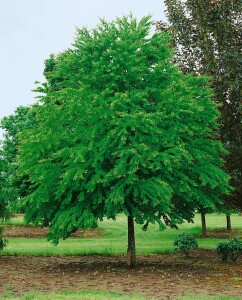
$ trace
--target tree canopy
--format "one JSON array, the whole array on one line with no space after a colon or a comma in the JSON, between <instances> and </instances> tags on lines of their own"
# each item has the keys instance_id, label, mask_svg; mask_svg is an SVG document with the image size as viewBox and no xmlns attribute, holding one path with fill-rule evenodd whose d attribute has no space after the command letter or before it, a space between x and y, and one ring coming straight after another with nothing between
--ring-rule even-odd
<instances>
[{"instance_id":1,"label":"tree canopy","mask_svg":"<svg viewBox=\"0 0 242 300\"><path fill-rule=\"evenodd\" d=\"M78 29L73 47L55 57L52 56L51 68L45 69L47 82L37 89L42 92L41 105L35 106L36 126L21 133L20 140L19 175L28 176L32 186L32 193L20 200L18 205L26 207L26 221L50 225L48 239L56 243L62 238L66 238L79 228L91 228L97 226L97 222L105 217L115 219L116 214L123 213L128 217L129 230L132 226L134 221L146 228L148 224L158 222L161 227L165 225L174 226L186 220L191 220L199 203L210 206L220 201L221 194L228 192L228 177L221 169L223 162L220 156L224 153L221 142L211 139L211 134L217 127L218 112L216 104L211 101L212 94L208 78L181 74L171 62L170 36L166 33L150 33L152 21L149 16L142 18L140 22L131 16L108 22L101 20L100 25L90 31L86 28ZM131 242L130 250L134 250L134 241ZM136 262L132 252L132 263ZM130 239L135 239L131 232Z\"/></svg>"},{"instance_id":2,"label":"tree canopy","mask_svg":"<svg viewBox=\"0 0 242 300\"><path fill-rule=\"evenodd\" d=\"M1 184L0 197L0 217L5 218L9 215L9 211L6 207L15 200L27 194L27 178L19 178L16 173L18 166L17 158L19 141L18 140L18 134L22 131L26 129L34 126L34 116L30 112L30 107L24 107L22 106L17 108L13 114L5 117L1 119L0 126L4 131L4 137L1 142L0 155L0 180Z\"/></svg>"}]
</instances>

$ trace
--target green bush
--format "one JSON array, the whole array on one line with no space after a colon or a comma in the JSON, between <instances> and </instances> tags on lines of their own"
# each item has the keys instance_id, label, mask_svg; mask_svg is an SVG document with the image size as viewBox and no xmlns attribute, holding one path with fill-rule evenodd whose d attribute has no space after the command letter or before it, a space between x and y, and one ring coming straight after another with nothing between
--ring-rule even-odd
<instances>
[{"instance_id":1,"label":"green bush","mask_svg":"<svg viewBox=\"0 0 242 300\"><path fill-rule=\"evenodd\" d=\"M197 249L198 247L198 245L193 235L184 233L179 235L178 235L174 242L173 243L174 248L175 252L181 252L185 253L186 257L189 257L189 253L191 249Z\"/></svg>"},{"instance_id":2,"label":"green bush","mask_svg":"<svg viewBox=\"0 0 242 300\"><path fill-rule=\"evenodd\" d=\"M0 251L6 246L7 242L7 240L2 237L3 232L3 228L1 226L0 229Z\"/></svg>"},{"instance_id":3,"label":"green bush","mask_svg":"<svg viewBox=\"0 0 242 300\"><path fill-rule=\"evenodd\" d=\"M234 238L227 242L220 242L217 246L216 250L217 254L221 257L222 261L227 262L229 258L230 259L233 261L236 261L240 254L241 256L242 252L242 240L241 242L238 238Z\"/></svg>"}]
</instances>

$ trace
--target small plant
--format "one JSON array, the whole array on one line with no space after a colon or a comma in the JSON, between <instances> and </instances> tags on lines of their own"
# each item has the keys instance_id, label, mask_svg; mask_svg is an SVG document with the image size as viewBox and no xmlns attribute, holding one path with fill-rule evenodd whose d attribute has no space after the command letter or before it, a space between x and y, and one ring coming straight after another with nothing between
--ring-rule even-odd
<instances>
[{"instance_id":1,"label":"small plant","mask_svg":"<svg viewBox=\"0 0 242 300\"><path fill-rule=\"evenodd\" d=\"M222 261L227 262L228 260L229 259L235 262L239 256L240 255L242 255L242 240L241 242L238 238L234 238L227 242L220 242L217 246L216 250L217 254L221 257Z\"/></svg>"},{"instance_id":2,"label":"small plant","mask_svg":"<svg viewBox=\"0 0 242 300\"><path fill-rule=\"evenodd\" d=\"M189 257L189 253L191 249L197 249L198 247L198 245L193 235L189 234L187 234L183 233L183 234L178 235L174 242L173 243L174 248L176 252L181 252L185 253L186 257Z\"/></svg>"},{"instance_id":3,"label":"small plant","mask_svg":"<svg viewBox=\"0 0 242 300\"><path fill-rule=\"evenodd\" d=\"M2 237L3 232L3 228L1 226L0 229L0 251L3 250L3 249L6 245L7 244L7 240Z\"/></svg>"}]
</instances>

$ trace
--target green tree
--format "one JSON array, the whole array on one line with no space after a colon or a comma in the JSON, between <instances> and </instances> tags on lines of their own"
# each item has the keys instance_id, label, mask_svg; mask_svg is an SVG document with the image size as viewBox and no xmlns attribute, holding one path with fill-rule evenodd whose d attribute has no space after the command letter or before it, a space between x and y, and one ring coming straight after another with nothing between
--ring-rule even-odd
<instances>
[{"instance_id":1,"label":"green tree","mask_svg":"<svg viewBox=\"0 0 242 300\"><path fill-rule=\"evenodd\" d=\"M55 82L56 89L49 88L49 81L42 86L42 104L35 108L37 126L21 133L19 172L20 176L29 176L33 189L32 193L18 203L26 208L26 221L50 226L47 238L57 244L60 238L68 238L71 233L79 228L93 228L97 226L97 222L105 217L114 219L118 213L125 213L128 221L128 262L132 267L136 263L135 249L134 222L142 224L145 230L149 223L158 223L162 229L166 225L173 227L184 221L193 219L196 202L213 203L219 202L220 194L228 192L228 177L221 169L223 162L220 156L223 152L222 143L211 139L211 134L217 127L216 121L218 114L215 103L211 102L211 91L206 77L183 76L171 62L170 36L165 33L156 33L150 36L151 22L150 17L145 17L139 22L130 16L108 23L102 19L99 26L91 31L85 28L79 29L72 49L66 51L55 58L55 67L52 74L48 74L49 78L56 76L63 79Z\"/></svg>"},{"instance_id":2,"label":"green tree","mask_svg":"<svg viewBox=\"0 0 242 300\"><path fill-rule=\"evenodd\" d=\"M1 142L0 155L0 180L1 184L0 197L0 218L5 218L9 217L10 212L8 208L9 204L23 196L27 194L28 182L27 178L17 176L16 171L18 166L17 162L18 148L19 143L18 140L18 134L26 129L34 126L34 116L31 112L31 108L22 106L17 108L13 114L5 117L1 119L0 126L4 131L4 138Z\"/></svg>"},{"instance_id":3,"label":"green tree","mask_svg":"<svg viewBox=\"0 0 242 300\"><path fill-rule=\"evenodd\" d=\"M6 185L5 176L4 176L6 173L7 172L6 163L2 158L2 150L0 150L0 187L1 185L0 194L0 219L4 220L5 219L9 217L10 213L8 206L9 203L5 193L6 189Z\"/></svg>"},{"instance_id":4,"label":"green tree","mask_svg":"<svg viewBox=\"0 0 242 300\"><path fill-rule=\"evenodd\" d=\"M169 25L160 24L162 29L169 29L172 34L174 44L176 48L175 60L184 74L190 72L212 76L212 85L214 92L214 99L219 105L219 109L221 113L219 133L220 139L225 147L228 151L225 167L231 178L231 184L234 188L234 192L228 197L223 198L228 210L232 203L241 210L242 206L242 110L241 93L242 89L241 84L241 51L242 47L241 24L241 1L235 0L188 0L184 1L178 0L165 0Z\"/></svg>"}]
</instances>

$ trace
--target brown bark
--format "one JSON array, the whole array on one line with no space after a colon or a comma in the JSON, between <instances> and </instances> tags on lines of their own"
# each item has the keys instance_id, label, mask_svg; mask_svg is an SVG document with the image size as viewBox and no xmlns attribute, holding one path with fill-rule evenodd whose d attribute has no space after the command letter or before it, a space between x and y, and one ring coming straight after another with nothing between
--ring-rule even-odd
<instances>
[{"instance_id":1,"label":"brown bark","mask_svg":"<svg viewBox=\"0 0 242 300\"><path fill-rule=\"evenodd\" d=\"M202 231L202 238L206 238L206 220L205 213L203 212L201 212L201 217Z\"/></svg>"},{"instance_id":2,"label":"brown bark","mask_svg":"<svg viewBox=\"0 0 242 300\"><path fill-rule=\"evenodd\" d=\"M230 215L226 215L227 231L228 229L228 231L232 230L231 221L231 216Z\"/></svg>"},{"instance_id":3,"label":"brown bark","mask_svg":"<svg viewBox=\"0 0 242 300\"><path fill-rule=\"evenodd\" d=\"M136 264L136 260L135 243L134 226L134 219L130 216L128 216L128 241L127 258L127 262L130 267L134 267Z\"/></svg>"}]
</instances>

